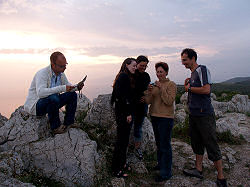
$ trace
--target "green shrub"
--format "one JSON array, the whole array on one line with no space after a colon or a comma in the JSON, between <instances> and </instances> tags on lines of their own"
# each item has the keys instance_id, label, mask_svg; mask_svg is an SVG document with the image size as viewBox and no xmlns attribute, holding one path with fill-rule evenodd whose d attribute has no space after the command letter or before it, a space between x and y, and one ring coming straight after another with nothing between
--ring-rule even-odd
<instances>
[{"instance_id":1,"label":"green shrub","mask_svg":"<svg viewBox=\"0 0 250 187\"><path fill-rule=\"evenodd\" d=\"M83 113L82 111L78 117L77 117L76 121L79 123L83 123L84 120L87 115L87 111L83 111Z\"/></svg>"},{"instance_id":2,"label":"green shrub","mask_svg":"<svg viewBox=\"0 0 250 187\"><path fill-rule=\"evenodd\" d=\"M16 178L25 183L31 183L36 186L39 187L47 186L60 187L64 187L65 185L52 179L50 179L41 175L41 174L36 173L38 172L33 171L29 172L27 171L22 174L23 175L16 176Z\"/></svg>"},{"instance_id":3,"label":"green shrub","mask_svg":"<svg viewBox=\"0 0 250 187\"><path fill-rule=\"evenodd\" d=\"M244 141L245 143L245 140L243 136L241 134L240 138L234 137L229 130L228 131L221 133L217 133L217 138L219 142L226 143L233 145L241 145Z\"/></svg>"},{"instance_id":4,"label":"green shrub","mask_svg":"<svg viewBox=\"0 0 250 187\"><path fill-rule=\"evenodd\" d=\"M188 131L189 132L188 116L187 118L186 116L185 122L180 124L176 124L173 128L172 135L173 138L176 138L188 143L189 145L191 141L190 139Z\"/></svg>"},{"instance_id":5,"label":"green shrub","mask_svg":"<svg viewBox=\"0 0 250 187\"><path fill-rule=\"evenodd\" d=\"M220 102L227 102L231 100L234 95L238 94L238 92L232 91L228 91L226 92L217 92L214 94L218 95L217 99L216 100ZM220 96L224 93L228 94L227 95L226 97L222 97Z\"/></svg>"}]
</instances>

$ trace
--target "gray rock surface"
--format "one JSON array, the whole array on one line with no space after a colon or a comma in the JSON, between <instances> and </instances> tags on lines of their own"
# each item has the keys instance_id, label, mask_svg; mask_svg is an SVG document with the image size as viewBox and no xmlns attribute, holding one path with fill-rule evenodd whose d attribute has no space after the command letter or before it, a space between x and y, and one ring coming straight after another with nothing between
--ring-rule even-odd
<instances>
[{"instance_id":1,"label":"gray rock surface","mask_svg":"<svg viewBox=\"0 0 250 187\"><path fill-rule=\"evenodd\" d=\"M29 183L24 183L20 181L17 179L11 177L11 178L8 176L6 176L1 173L0 174L0 186L3 187L35 187L35 186Z\"/></svg>"},{"instance_id":2,"label":"gray rock surface","mask_svg":"<svg viewBox=\"0 0 250 187\"><path fill-rule=\"evenodd\" d=\"M81 97L80 98L78 93L77 98L77 106L76 113L75 115L77 119L79 116L80 116L82 112L84 112L88 111L91 107L91 103L90 99L88 99L83 93Z\"/></svg>"},{"instance_id":3,"label":"gray rock surface","mask_svg":"<svg viewBox=\"0 0 250 187\"><path fill-rule=\"evenodd\" d=\"M94 178L96 174L96 170L95 165L98 161L99 156L96 150L97 146L96 142L89 139L87 134L80 129L69 129L66 133L62 134L58 134L53 137L48 138L40 141L34 142L21 146L15 148L16 151L21 153L25 161L25 165L29 168L34 168L39 170L44 176L63 182L67 186L83 185L84 186L92 186L94 183Z\"/></svg>"},{"instance_id":4,"label":"gray rock surface","mask_svg":"<svg viewBox=\"0 0 250 187\"><path fill-rule=\"evenodd\" d=\"M5 123L5 121L6 123L8 119L4 116L3 115L2 116L0 112L0 127L2 127Z\"/></svg>"},{"instance_id":5,"label":"gray rock surface","mask_svg":"<svg viewBox=\"0 0 250 187\"><path fill-rule=\"evenodd\" d=\"M216 131L220 133L228 131L230 131L234 136L239 137L240 135L240 130L239 125L240 121L246 120L246 118L245 114L235 113L226 113L223 118L218 119L216 122Z\"/></svg>"},{"instance_id":6,"label":"gray rock surface","mask_svg":"<svg viewBox=\"0 0 250 187\"><path fill-rule=\"evenodd\" d=\"M179 109L181 110L176 110L175 113L175 119L174 117L175 121L175 124L182 123L186 122L185 121L186 115L187 117L185 110L183 109Z\"/></svg>"},{"instance_id":7,"label":"gray rock surface","mask_svg":"<svg viewBox=\"0 0 250 187\"><path fill-rule=\"evenodd\" d=\"M249 112L250 106L248 106L249 102L248 97L248 95L242 95L238 94L234 96L233 97L231 101L233 104L235 110L233 111L236 112L241 112L246 113L244 112Z\"/></svg>"},{"instance_id":8,"label":"gray rock surface","mask_svg":"<svg viewBox=\"0 0 250 187\"><path fill-rule=\"evenodd\" d=\"M22 160L19 154L15 152L11 151L7 151L5 152L1 152L0 155L0 184L1 184L0 186L12 186L29 187L33 187L33 185L28 183L24 183L14 178L16 175L20 175L23 171L24 169L24 165Z\"/></svg>"},{"instance_id":9,"label":"gray rock surface","mask_svg":"<svg viewBox=\"0 0 250 187\"><path fill-rule=\"evenodd\" d=\"M0 146L1 150L14 150L20 154L24 164L24 168L38 170L46 177L54 179L70 186L78 185L91 186L94 184L94 180L96 173L96 166L98 162L97 146L95 142L89 139L88 135L80 129L69 129L67 133L55 135L55 137L52 137L49 129L46 116L40 118L30 115L23 111L23 107L19 107L11 116L11 117L0 130L0 141L5 143Z\"/></svg>"},{"instance_id":10,"label":"gray rock surface","mask_svg":"<svg viewBox=\"0 0 250 187\"><path fill-rule=\"evenodd\" d=\"M86 118L84 120L85 123L88 123L105 127L108 127L114 125L115 119L113 109L110 103L111 95L112 94L107 94L105 95L100 95L95 99L94 100L92 105L90 109L87 114Z\"/></svg>"},{"instance_id":11,"label":"gray rock surface","mask_svg":"<svg viewBox=\"0 0 250 187\"><path fill-rule=\"evenodd\" d=\"M187 102L188 96L188 92L185 92L180 98L180 103L185 105Z\"/></svg>"},{"instance_id":12,"label":"gray rock surface","mask_svg":"<svg viewBox=\"0 0 250 187\"><path fill-rule=\"evenodd\" d=\"M21 106L13 113L12 113L11 117L5 124L5 125L0 128L0 142L7 141L4 145L0 145L0 149L3 150L9 150L15 148L13 147L36 141L40 140L38 139L46 138L50 136L49 130L49 126L47 122L47 117L45 116L41 117L37 117L32 115L30 115L23 110L23 106Z\"/></svg>"},{"instance_id":13,"label":"gray rock surface","mask_svg":"<svg viewBox=\"0 0 250 187\"><path fill-rule=\"evenodd\" d=\"M122 178L113 178L111 181L111 183L112 187L125 187L125 180Z\"/></svg>"},{"instance_id":14,"label":"gray rock surface","mask_svg":"<svg viewBox=\"0 0 250 187\"><path fill-rule=\"evenodd\" d=\"M7 151L5 152L0 152L0 171L6 175L7 176L12 177L16 175L20 175L23 171L24 169L24 165L22 160L19 154L15 152L11 151Z\"/></svg>"},{"instance_id":15,"label":"gray rock surface","mask_svg":"<svg viewBox=\"0 0 250 187\"><path fill-rule=\"evenodd\" d=\"M217 97L216 96L214 93L211 93L210 96L212 100L216 100Z\"/></svg>"},{"instance_id":16,"label":"gray rock surface","mask_svg":"<svg viewBox=\"0 0 250 187\"><path fill-rule=\"evenodd\" d=\"M85 123L100 126L104 129L107 129L107 137L108 135L110 141L112 142L115 140L116 134L116 126L114 110L110 104L111 94L106 94L108 95L99 95L94 101L91 108L88 113L85 119L84 120ZM155 142L152 125L150 121L146 118L145 117L144 123L142 127L143 133L142 150L145 151L151 152L156 150ZM133 129L131 129L130 143L133 143Z\"/></svg>"}]
</instances>

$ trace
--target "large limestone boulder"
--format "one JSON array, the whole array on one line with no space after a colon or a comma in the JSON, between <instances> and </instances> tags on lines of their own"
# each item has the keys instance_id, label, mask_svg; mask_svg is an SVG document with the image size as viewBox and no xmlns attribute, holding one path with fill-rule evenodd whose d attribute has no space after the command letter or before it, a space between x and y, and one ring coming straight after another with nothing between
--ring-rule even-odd
<instances>
[{"instance_id":1,"label":"large limestone boulder","mask_svg":"<svg viewBox=\"0 0 250 187\"><path fill-rule=\"evenodd\" d=\"M1 186L16 186L25 187L23 186L30 187L34 187L32 184L20 182L18 179L12 178L16 176L14 175L19 175L23 172L24 168L24 165L22 160L19 154L15 152L11 151L7 151L5 152L1 152L0 155L0 182Z\"/></svg>"},{"instance_id":2,"label":"large limestone boulder","mask_svg":"<svg viewBox=\"0 0 250 187\"><path fill-rule=\"evenodd\" d=\"M107 130L107 136L109 136L109 140L110 142L114 142L115 141L116 133L116 126L114 110L110 103L111 95L112 94L107 94L105 95L99 95L93 102L92 106L84 120L85 123L95 125L99 127L101 126L102 128ZM142 127L143 133L143 138L142 147L143 151L147 151L150 152L155 150L156 149L155 145L155 141L154 137L153 130L151 123L147 118L145 118L144 123ZM131 138L130 143L133 142L133 137L132 132L133 134L133 128L131 131Z\"/></svg>"},{"instance_id":3,"label":"large limestone boulder","mask_svg":"<svg viewBox=\"0 0 250 187\"><path fill-rule=\"evenodd\" d=\"M233 96L232 100L228 102L228 110L231 112L239 112L243 113L250 112L250 102L248 98L248 95L244 95L236 94L237 95Z\"/></svg>"},{"instance_id":4,"label":"large limestone boulder","mask_svg":"<svg viewBox=\"0 0 250 187\"><path fill-rule=\"evenodd\" d=\"M0 114L0 127L2 127L5 123L6 122L9 120L4 116L1 115L1 112Z\"/></svg>"},{"instance_id":5,"label":"large limestone boulder","mask_svg":"<svg viewBox=\"0 0 250 187\"><path fill-rule=\"evenodd\" d=\"M63 183L67 186L74 186L78 185L89 186L94 186L94 179L96 175L96 169L99 157L97 151L97 146L95 141L90 140L87 134L80 129L69 129L66 133L58 135L52 136L49 129L46 116L40 118L30 115L23 111L23 107L19 107L11 116L11 117L0 130L0 141L3 145L0 145L1 150L13 150L21 155L22 161L23 159L25 169L33 169L36 171L41 173L49 178L52 178Z\"/></svg>"},{"instance_id":6,"label":"large limestone boulder","mask_svg":"<svg viewBox=\"0 0 250 187\"><path fill-rule=\"evenodd\" d=\"M214 93L211 93L210 96L212 100L216 100L217 97L216 96Z\"/></svg>"},{"instance_id":7,"label":"large limestone boulder","mask_svg":"<svg viewBox=\"0 0 250 187\"><path fill-rule=\"evenodd\" d=\"M24 183L20 181L19 180L5 175L1 173L0 174L0 181L1 187L35 187L35 186L29 183Z\"/></svg>"},{"instance_id":8,"label":"large limestone boulder","mask_svg":"<svg viewBox=\"0 0 250 187\"><path fill-rule=\"evenodd\" d=\"M175 115L174 119L176 124L183 123L185 122L185 119L187 115L184 109L180 109L180 110L175 111Z\"/></svg>"},{"instance_id":9,"label":"large limestone boulder","mask_svg":"<svg viewBox=\"0 0 250 187\"><path fill-rule=\"evenodd\" d=\"M20 175L23 171L24 169L24 165L22 160L19 154L15 152L11 151L7 151L5 152L1 152L0 155L0 171L6 175L6 176L13 177L16 175Z\"/></svg>"},{"instance_id":10,"label":"large limestone boulder","mask_svg":"<svg viewBox=\"0 0 250 187\"><path fill-rule=\"evenodd\" d=\"M75 115L77 119L81 114L83 112L84 112L88 111L91 107L91 103L90 99L89 99L84 95L82 94L79 98L79 94L78 93L77 100L77 104L76 115Z\"/></svg>"},{"instance_id":11,"label":"large limestone boulder","mask_svg":"<svg viewBox=\"0 0 250 187\"><path fill-rule=\"evenodd\" d=\"M5 124L5 125L0 128L0 142L4 145L0 145L0 149L5 150L10 150L17 146L25 144L32 142L37 141L40 139L45 138L50 136L49 127L46 116L41 117L37 117L32 115L30 115L23 110L23 106L21 106L13 113L12 114L10 118Z\"/></svg>"},{"instance_id":12,"label":"large limestone boulder","mask_svg":"<svg viewBox=\"0 0 250 187\"><path fill-rule=\"evenodd\" d=\"M142 138L141 149L144 151L148 153L152 153L152 152L156 151L156 147L154 134L152 125L148 118L146 116L145 118L142 126L142 130L143 136ZM131 130L130 137L130 144L134 144L134 125L133 125Z\"/></svg>"},{"instance_id":13,"label":"large limestone boulder","mask_svg":"<svg viewBox=\"0 0 250 187\"><path fill-rule=\"evenodd\" d=\"M96 166L98 162L99 156L97 152L97 145L95 141L90 140L87 134L80 129L69 129L67 133L62 134L58 134L53 137L16 147L14 151L20 152L24 158L26 167L33 168L37 170L47 177L54 179L63 183L67 186L93 186L96 173Z\"/></svg>"},{"instance_id":14,"label":"large limestone boulder","mask_svg":"<svg viewBox=\"0 0 250 187\"><path fill-rule=\"evenodd\" d=\"M224 113L228 112L229 111L228 108L228 102L220 102L213 100L211 101L213 102L211 102L214 109L215 115L218 119L219 118L223 117Z\"/></svg>"},{"instance_id":15,"label":"large limestone boulder","mask_svg":"<svg viewBox=\"0 0 250 187\"><path fill-rule=\"evenodd\" d=\"M115 121L115 117L114 115L113 108L110 103L111 98L111 94L107 94L105 95L100 95L94 100L92 105L90 109L87 114L86 118L84 120L85 123L90 124L106 127L106 128L111 126L114 125Z\"/></svg>"},{"instance_id":16,"label":"large limestone boulder","mask_svg":"<svg viewBox=\"0 0 250 187\"><path fill-rule=\"evenodd\" d=\"M180 103L186 105L188 98L188 92L185 92L180 98Z\"/></svg>"},{"instance_id":17,"label":"large limestone boulder","mask_svg":"<svg viewBox=\"0 0 250 187\"><path fill-rule=\"evenodd\" d=\"M239 123L242 121L246 120L246 118L245 114L235 113L229 113L225 114L225 117L221 118L216 121L216 131L220 133L228 131L230 131L232 134L233 135L237 137L240 136L240 132Z\"/></svg>"}]
</instances>

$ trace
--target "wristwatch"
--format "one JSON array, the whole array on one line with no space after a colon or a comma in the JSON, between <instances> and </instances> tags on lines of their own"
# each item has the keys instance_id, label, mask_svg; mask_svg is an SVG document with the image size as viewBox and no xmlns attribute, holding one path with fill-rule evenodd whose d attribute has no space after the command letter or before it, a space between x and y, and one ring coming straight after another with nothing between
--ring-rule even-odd
<instances>
[{"instance_id":1,"label":"wristwatch","mask_svg":"<svg viewBox=\"0 0 250 187\"><path fill-rule=\"evenodd\" d=\"M191 85L188 89L188 92L191 92Z\"/></svg>"}]
</instances>

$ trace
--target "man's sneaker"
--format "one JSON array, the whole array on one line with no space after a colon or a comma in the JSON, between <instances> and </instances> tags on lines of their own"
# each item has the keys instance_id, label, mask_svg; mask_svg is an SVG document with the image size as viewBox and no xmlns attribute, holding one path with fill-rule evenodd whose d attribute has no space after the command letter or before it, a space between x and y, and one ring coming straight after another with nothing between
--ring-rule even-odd
<instances>
[{"instance_id":1,"label":"man's sneaker","mask_svg":"<svg viewBox=\"0 0 250 187\"><path fill-rule=\"evenodd\" d=\"M138 155L139 160L142 160L143 158L143 154L141 148L137 148L136 151L137 157Z\"/></svg>"},{"instance_id":2,"label":"man's sneaker","mask_svg":"<svg viewBox=\"0 0 250 187\"><path fill-rule=\"evenodd\" d=\"M185 169L184 168L183 173L188 176L195 177L202 179L203 179L202 171L199 171L195 168L191 168L193 169Z\"/></svg>"},{"instance_id":3,"label":"man's sneaker","mask_svg":"<svg viewBox=\"0 0 250 187\"><path fill-rule=\"evenodd\" d=\"M81 126L81 125L77 123L74 123L70 125L69 124L68 128L80 128Z\"/></svg>"},{"instance_id":4,"label":"man's sneaker","mask_svg":"<svg viewBox=\"0 0 250 187\"><path fill-rule=\"evenodd\" d=\"M64 125L60 125L59 127L53 130L53 134L61 134L65 132L65 126Z\"/></svg>"},{"instance_id":5,"label":"man's sneaker","mask_svg":"<svg viewBox=\"0 0 250 187\"><path fill-rule=\"evenodd\" d=\"M218 187L227 187L227 184L226 179L218 179L218 177L216 183Z\"/></svg>"}]
</instances>

